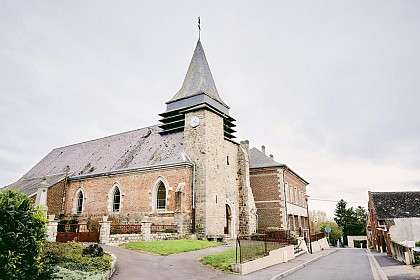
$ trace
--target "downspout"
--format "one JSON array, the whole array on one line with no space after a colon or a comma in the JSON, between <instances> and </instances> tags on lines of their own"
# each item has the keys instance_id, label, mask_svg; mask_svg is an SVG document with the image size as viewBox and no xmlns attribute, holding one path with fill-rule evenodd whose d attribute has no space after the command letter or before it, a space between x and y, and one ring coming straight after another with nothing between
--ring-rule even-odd
<instances>
[{"instance_id":1,"label":"downspout","mask_svg":"<svg viewBox=\"0 0 420 280\"><path fill-rule=\"evenodd\" d=\"M66 190L68 181L69 167L70 166L66 165L66 169L64 181L64 184L62 198L61 208L60 215L60 219L63 218L65 213L64 213L66 198Z\"/></svg>"},{"instance_id":2,"label":"downspout","mask_svg":"<svg viewBox=\"0 0 420 280\"><path fill-rule=\"evenodd\" d=\"M196 223L195 218L196 220L195 211L195 205L196 195L195 191L196 169L196 164L190 159L186 153L182 153L193 165L192 184L191 183L192 189L192 216L193 214L192 221L192 233L195 233L195 227Z\"/></svg>"},{"instance_id":3,"label":"downspout","mask_svg":"<svg viewBox=\"0 0 420 280\"><path fill-rule=\"evenodd\" d=\"M285 185L286 187L285 180L285 176L284 174L287 169L287 167L283 170L282 174L283 184L284 195L285 215L285 224L286 222L285 228L288 229L289 225L288 221L287 204L287 199Z\"/></svg>"}]
</instances>

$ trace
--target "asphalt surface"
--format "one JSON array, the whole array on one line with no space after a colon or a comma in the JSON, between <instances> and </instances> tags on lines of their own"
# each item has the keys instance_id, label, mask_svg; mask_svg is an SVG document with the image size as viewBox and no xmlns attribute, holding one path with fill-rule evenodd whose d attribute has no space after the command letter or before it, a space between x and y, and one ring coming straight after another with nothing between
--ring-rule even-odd
<instances>
[{"instance_id":1,"label":"asphalt surface","mask_svg":"<svg viewBox=\"0 0 420 280\"><path fill-rule=\"evenodd\" d=\"M312 263L290 275L283 279L290 280L304 279L319 280L331 279L350 280L358 279L369 280L374 279L366 252L365 250L357 249L340 249L335 253L324 257L316 262Z\"/></svg>"},{"instance_id":2,"label":"asphalt surface","mask_svg":"<svg viewBox=\"0 0 420 280\"><path fill-rule=\"evenodd\" d=\"M102 245L105 250L116 255L117 259L116 270L111 280L135 280L139 279L164 280L210 279L227 280L242 279L240 280L261 279L273 280L282 279L290 280L299 279L317 280L334 279L351 280L356 279L367 280L374 279L372 269L365 249L332 249L310 254L306 253L286 263L279 264L244 276L222 272L201 264L198 259L206 255L223 251L235 247L231 244L212 248L167 256L160 256L127 249L118 246ZM383 271L390 280L420 280L420 267L415 269L375 251L371 251L378 264L378 269Z\"/></svg>"},{"instance_id":3,"label":"asphalt surface","mask_svg":"<svg viewBox=\"0 0 420 280\"><path fill-rule=\"evenodd\" d=\"M211 279L226 280L239 279L243 280L260 279L275 279L280 275L280 279L284 273L288 274L293 270L333 252L334 250L323 251L313 254L304 254L286 263L279 264L247 275L242 276L237 274L231 274L222 272L201 264L198 259L203 256L223 251L234 247L233 244L184 253L165 256L160 256L127 249L118 246L102 245L105 250L116 255L117 259L116 270L111 280L132 280L143 279L164 280L169 279L174 280L199 279Z\"/></svg>"}]
</instances>

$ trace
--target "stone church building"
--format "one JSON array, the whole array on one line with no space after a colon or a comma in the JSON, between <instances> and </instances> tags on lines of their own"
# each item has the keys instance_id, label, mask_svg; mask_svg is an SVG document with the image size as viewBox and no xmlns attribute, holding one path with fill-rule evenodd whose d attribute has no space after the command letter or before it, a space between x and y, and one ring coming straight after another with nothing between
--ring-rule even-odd
<instances>
[{"instance_id":1,"label":"stone church building","mask_svg":"<svg viewBox=\"0 0 420 280\"><path fill-rule=\"evenodd\" d=\"M194 234L199 239L229 237L233 238L240 234L249 234L256 232L259 220L267 221L262 210L260 217L253 193L258 192L252 184L252 167L250 172L250 154L248 141L235 142L235 121L229 114L229 106L223 102L217 90L201 43L199 39L197 44L181 89L166 104L166 111L160 114L160 124L102 138L54 149L20 179L6 188L15 188L33 197L37 204L45 205L48 214L53 214L63 219L76 219L80 221L99 220L105 215L120 223L137 223L143 220L147 220L157 224L176 224L181 235ZM278 210L272 226L287 227L286 211ZM286 205L285 191L274 193L276 201L283 200L283 209ZM274 180L275 188L278 188L278 181ZM303 180L305 192L307 183Z\"/></svg>"}]
</instances>

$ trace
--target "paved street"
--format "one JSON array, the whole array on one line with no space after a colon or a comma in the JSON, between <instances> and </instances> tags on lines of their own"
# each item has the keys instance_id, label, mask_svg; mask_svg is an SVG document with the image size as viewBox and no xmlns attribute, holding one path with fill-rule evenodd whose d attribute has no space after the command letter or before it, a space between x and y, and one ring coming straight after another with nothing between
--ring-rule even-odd
<instances>
[{"instance_id":1,"label":"paved street","mask_svg":"<svg viewBox=\"0 0 420 280\"><path fill-rule=\"evenodd\" d=\"M233 248L233 244L229 245L167 256L160 256L127 249L116 246L102 245L106 251L113 253L117 256L117 265L116 270L111 280L131 280L146 279L159 280L212 279L223 280L284 279L288 280L303 279L317 280L334 279L347 280L345 279L369 280L374 279L374 272L377 277L379 271L385 277L384 272L389 280L420 280L420 268L414 269L410 266L403 265L399 262L389 258L385 255L373 251L369 261L366 249L338 249L326 250L312 254L304 254L286 263L279 264L244 276L222 272L203 265L198 261L199 257ZM370 263L374 257L377 262L377 270L373 272Z\"/></svg>"},{"instance_id":2,"label":"paved street","mask_svg":"<svg viewBox=\"0 0 420 280\"><path fill-rule=\"evenodd\" d=\"M347 280L356 280L354 279L367 280L374 279L366 252L366 250L356 249L341 249L336 252L308 265L304 268L299 270L283 279L290 280L307 279L316 280L334 279Z\"/></svg>"}]
</instances>

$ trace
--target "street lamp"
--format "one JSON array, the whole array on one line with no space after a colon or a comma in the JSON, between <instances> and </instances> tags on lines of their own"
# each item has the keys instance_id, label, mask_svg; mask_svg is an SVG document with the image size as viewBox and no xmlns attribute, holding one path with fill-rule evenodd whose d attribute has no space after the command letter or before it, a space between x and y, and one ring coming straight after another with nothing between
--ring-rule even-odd
<instances>
[{"instance_id":1,"label":"street lamp","mask_svg":"<svg viewBox=\"0 0 420 280\"><path fill-rule=\"evenodd\" d=\"M309 215L308 204L308 199L309 195L305 194L306 207L307 213L308 222L309 238L310 253L312 254L311 236Z\"/></svg>"}]
</instances>

